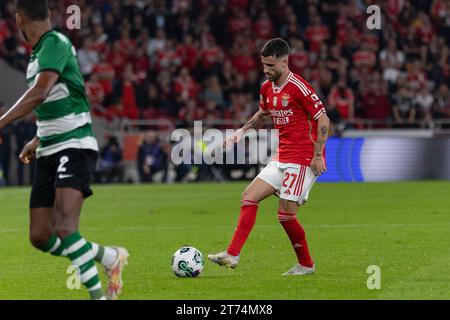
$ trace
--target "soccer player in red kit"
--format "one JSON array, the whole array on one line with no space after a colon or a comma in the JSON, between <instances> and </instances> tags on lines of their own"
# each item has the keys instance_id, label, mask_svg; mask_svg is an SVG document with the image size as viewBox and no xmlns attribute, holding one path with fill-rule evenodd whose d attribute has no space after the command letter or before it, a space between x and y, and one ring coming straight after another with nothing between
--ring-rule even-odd
<instances>
[{"instance_id":1,"label":"soccer player in red kit","mask_svg":"<svg viewBox=\"0 0 450 320\"><path fill-rule=\"evenodd\" d=\"M308 82L298 75L294 74L289 70L288 63L290 48L286 41L277 38L267 41L261 52L261 59L267 79L261 86L260 110L240 129L232 136L223 141L226 147L238 142L247 130L258 128L266 117L271 116L273 120L275 128L279 130L279 146L278 153L247 188L242 194L241 211L237 227L227 250L223 252L208 255L209 259L214 263L231 268L237 267L241 250L255 223L258 206L259 202L274 194L279 196L278 218L289 238L297 257L298 263L283 275L301 275L312 274L315 270L315 265L309 252L304 230L296 217L298 208L306 202L310 191L318 176L327 171L324 158L324 149L329 130L329 119L326 114L324 105Z\"/></svg>"}]
</instances>

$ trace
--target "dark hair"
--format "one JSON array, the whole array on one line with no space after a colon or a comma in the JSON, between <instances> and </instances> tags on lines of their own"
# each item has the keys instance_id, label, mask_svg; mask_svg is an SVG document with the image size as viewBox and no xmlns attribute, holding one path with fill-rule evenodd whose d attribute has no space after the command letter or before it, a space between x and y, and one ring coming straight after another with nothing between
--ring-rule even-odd
<instances>
[{"instance_id":1,"label":"dark hair","mask_svg":"<svg viewBox=\"0 0 450 320\"><path fill-rule=\"evenodd\" d=\"M283 57L289 55L290 51L290 47L286 41L280 38L275 38L270 40L266 43L262 49L261 54L264 57L275 56L276 58Z\"/></svg>"},{"instance_id":2,"label":"dark hair","mask_svg":"<svg viewBox=\"0 0 450 320\"><path fill-rule=\"evenodd\" d=\"M19 13L24 15L28 18L34 21L44 21L49 18L48 11L49 11L48 0L15 0L16 9Z\"/></svg>"}]
</instances>

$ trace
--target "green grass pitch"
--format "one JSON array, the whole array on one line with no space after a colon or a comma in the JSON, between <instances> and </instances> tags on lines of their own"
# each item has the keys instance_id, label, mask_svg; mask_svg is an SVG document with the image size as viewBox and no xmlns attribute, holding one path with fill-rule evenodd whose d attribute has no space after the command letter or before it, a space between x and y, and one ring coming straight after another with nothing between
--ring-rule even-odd
<instances>
[{"instance_id":1,"label":"green grass pitch","mask_svg":"<svg viewBox=\"0 0 450 320\"><path fill-rule=\"evenodd\" d=\"M287 237L277 219L277 199L273 197L266 200L260 205L256 225L241 255L241 263L235 271L221 268L207 261L202 275L195 279L180 279L174 276L170 267L171 255L185 243L196 247L205 255L226 249L238 219L241 192L245 189L245 183L129 186L94 186L95 196L86 202L82 214L80 232L88 239L102 244L124 245L129 251L131 256L124 274L125 285L121 299L181 300L190 299L285 299L289 300L312 299L450 299L450 182L425 182L342 184L316 184L312 191L308 205L300 209L299 218L306 230L311 252L318 268L315 275L302 277L286 277L279 275L293 266L296 259ZM0 189L0 299L88 299L86 290L70 290L66 288L68 260L43 254L32 248L28 241L28 189ZM380 266L381 273L381 289L369 290L367 286L367 268L372 265Z\"/></svg>"}]
</instances>

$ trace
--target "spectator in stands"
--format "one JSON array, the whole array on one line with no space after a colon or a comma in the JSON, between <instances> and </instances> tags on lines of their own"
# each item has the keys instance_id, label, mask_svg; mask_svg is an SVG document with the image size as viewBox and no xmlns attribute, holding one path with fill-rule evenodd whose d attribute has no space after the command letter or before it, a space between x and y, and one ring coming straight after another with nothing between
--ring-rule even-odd
<instances>
[{"instance_id":1,"label":"spectator in stands","mask_svg":"<svg viewBox=\"0 0 450 320\"><path fill-rule=\"evenodd\" d=\"M165 50L167 40L165 32L163 28L157 28L155 37L150 40L146 49L148 57L155 57L156 52Z\"/></svg>"},{"instance_id":2,"label":"spectator in stands","mask_svg":"<svg viewBox=\"0 0 450 320\"><path fill-rule=\"evenodd\" d=\"M387 82L379 83L374 81L370 83L369 88L362 96L362 115L365 119L386 121L391 118L392 114L392 106L388 94L389 87ZM369 126L369 128L385 128L388 126L381 124L377 124L373 126Z\"/></svg>"},{"instance_id":3,"label":"spectator in stands","mask_svg":"<svg viewBox=\"0 0 450 320\"><path fill-rule=\"evenodd\" d=\"M304 49L304 43L301 39L297 37L293 37L290 41L291 49L289 60L290 68L292 72L302 75L304 70L308 66L309 62L309 56L308 52Z\"/></svg>"},{"instance_id":4,"label":"spectator in stands","mask_svg":"<svg viewBox=\"0 0 450 320\"><path fill-rule=\"evenodd\" d=\"M379 57L383 71L383 80L388 81L395 84L399 76L404 64L405 60L405 56L403 52L397 49L397 46L395 40L389 40L388 47L380 52Z\"/></svg>"},{"instance_id":5,"label":"spectator in stands","mask_svg":"<svg viewBox=\"0 0 450 320\"><path fill-rule=\"evenodd\" d=\"M157 119L163 112L163 111L167 106L165 102L161 100L159 95L157 86L152 83L147 86L147 93L144 99L144 101L141 107L141 118L146 119Z\"/></svg>"},{"instance_id":6,"label":"spectator in stands","mask_svg":"<svg viewBox=\"0 0 450 320\"><path fill-rule=\"evenodd\" d=\"M124 169L122 161L122 150L116 137L112 136L108 140L107 144L102 148L99 154L99 159L97 169L95 173L96 177L96 182L101 183L105 182L108 183L119 183L123 182L124 173Z\"/></svg>"},{"instance_id":7,"label":"spectator in stands","mask_svg":"<svg viewBox=\"0 0 450 320\"><path fill-rule=\"evenodd\" d=\"M314 15L310 17L311 23L306 29L306 33L305 37L308 42L308 50L314 52L318 52L322 43L326 42L330 38L330 34L329 27L322 23L320 16L318 14L314 14Z\"/></svg>"},{"instance_id":8,"label":"spectator in stands","mask_svg":"<svg viewBox=\"0 0 450 320\"><path fill-rule=\"evenodd\" d=\"M82 42L82 46L78 51L78 59L80 66L81 71L84 77L85 76L90 75L92 72L95 64L99 63L99 58L98 53L92 46L92 38L90 37L86 37Z\"/></svg>"},{"instance_id":9,"label":"spectator in stands","mask_svg":"<svg viewBox=\"0 0 450 320\"><path fill-rule=\"evenodd\" d=\"M167 164L167 155L162 148L157 136L156 132L150 131L144 135L143 140L139 148L138 153L138 163L137 163L140 180L143 183L153 182L154 175L158 172L162 170L167 171L166 162Z\"/></svg>"},{"instance_id":10,"label":"spectator in stands","mask_svg":"<svg viewBox=\"0 0 450 320\"><path fill-rule=\"evenodd\" d=\"M221 68L221 64L223 63L225 55L223 49L216 44L215 38L211 35L206 35L204 40L202 44L202 48L200 51L200 58L203 75L210 75L218 72Z\"/></svg>"},{"instance_id":11,"label":"spectator in stands","mask_svg":"<svg viewBox=\"0 0 450 320\"><path fill-rule=\"evenodd\" d=\"M104 108L104 104L106 95L104 88L102 84L99 80L98 74L92 73L88 78L85 84L86 92L92 109L95 115L99 116L103 112L105 112Z\"/></svg>"},{"instance_id":12,"label":"spectator in stands","mask_svg":"<svg viewBox=\"0 0 450 320\"><path fill-rule=\"evenodd\" d=\"M108 62L107 57L107 52L101 52L99 56L99 62L93 66L93 74L98 75L98 80L102 85L105 96L110 96L113 92L113 82L116 77L116 73L111 63Z\"/></svg>"},{"instance_id":13,"label":"spectator in stands","mask_svg":"<svg viewBox=\"0 0 450 320\"><path fill-rule=\"evenodd\" d=\"M272 38L274 30L273 23L267 11L268 10L262 10L259 15L259 16L255 22L253 28L253 32L257 39L260 44L261 44Z\"/></svg>"},{"instance_id":14,"label":"spectator in stands","mask_svg":"<svg viewBox=\"0 0 450 320\"><path fill-rule=\"evenodd\" d=\"M236 43L233 50L234 54L233 53L232 63L235 70L246 78L248 77L248 73L256 69L257 65L253 55L249 50L249 46L245 45L241 47Z\"/></svg>"},{"instance_id":15,"label":"spectator in stands","mask_svg":"<svg viewBox=\"0 0 450 320\"><path fill-rule=\"evenodd\" d=\"M335 45L329 48L329 54L327 54L327 57L326 66L332 73L333 77L333 81L337 82L340 76L341 77L346 77L347 68L349 63L348 60L343 57L341 53L341 47L337 45Z\"/></svg>"},{"instance_id":16,"label":"spectator in stands","mask_svg":"<svg viewBox=\"0 0 450 320\"><path fill-rule=\"evenodd\" d=\"M352 57L352 61L354 66L360 68L370 68L370 69L374 67L376 63L376 56L374 52L370 49L370 44L363 42L360 49L354 53Z\"/></svg>"},{"instance_id":17,"label":"spectator in stands","mask_svg":"<svg viewBox=\"0 0 450 320\"><path fill-rule=\"evenodd\" d=\"M134 69L136 77L136 81L137 85L142 86L144 86L148 76L148 71L150 68L150 62L148 57L145 52L145 50L143 46L138 46L136 50L135 54L132 58L132 64L134 67Z\"/></svg>"},{"instance_id":18,"label":"spectator in stands","mask_svg":"<svg viewBox=\"0 0 450 320\"><path fill-rule=\"evenodd\" d=\"M435 99L432 110L432 117L435 119L450 119L450 92L449 88L447 84L443 83L439 87L437 92L435 96Z\"/></svg>"},{"instance_id":19,"label":"spectator in stands","mask_svg":"<svg viewBox=\"0 0 450 320\"><path fill-rule=\"evenodd\" d=\"M432 107L434 100L434 98L429 91L426 85L422 85L418 93L414 96L414 101L416 108L416 119L422 122L422 127L428 126L431 127L430 122L432 118Z\"/></svg>"},{"instance_id":20,"label":"spectator in stands","mask_svg":"<svg viewBox=\"0 0 450 320\"><path fill-rule=\"evenodd\" d=\"M347 85L354 97L354 116L383 121L391 116L391 103L395 104L393 114L398 127L409 127L413 118L422 119L421 109L436 119L449 117L448 88L450 81L450 6L448 0L420 1L388 0L384 6L383 30L379 33L362 29L365 7L370 1L304 1L305 7L295 1L249 1L245 0L221 1L82 1L83 26L82 31L65 31L65 1L49 0L52 4L55 28L67 33L79 50L80 63L88 80L86 87L95 115L108 117L113 123L120 123L124 119L171 119L176 126L189 127L192 121L218 117L238 122L248 115L259 98L259 88L263 78L257 67L261 44L270 37L280 36L289 39L292 49L290 60L292 70L300 74L315 87L322 99L330 99L328 110L332 122L338 124L350 118L349 95L340 96L337 83L339 79L347 79ZM0 8L0 58L4 58L13 66L25 69L32 48L25 45L15 27L13 0L4 0ZM422 86L428 86L428 92L419 93ZM415 92L413 100L409 92Z\"/></svg>"},{"instance_id":21,"label":"spectator in stands","mask_svg":"<svg viewBox=\"0 0 450 320\"><path fill-rule=\"evenodd\" d=\"M180 71L178 76L174 80L174 93L180 96L182 101L186 101L190 99L194 99L198 97L200 91L200 87L197 83L192 77L189 72L189 68L183 67Z\"/></svg>"},{"instance_id":22,"label":"spectator in stands","mask_svg":"<svg viewBox=\"0 0 450 320\"><path fill-rule=\"evenodd\" d=\"M11 138L14 132L14 128L12 125L8 125L8 126L0 130L0 163L2 164L3 172L3 177L7 186L10 184L9 173L10 175L10 168L12 148L11 143ZM7 110L3 103L0 100L0 114L4 114Z\"/></svg>"},{"instance_id":23,"label":"spectator in stands","mask_svg":"<svg viewBox=\"0 0 450 320\"><path fill-rule=\"evenodd\" d=\"M138 90L136 85L137 83L137 78L134 72L132 63L128 63L124 69L123 75L123 79L118 81L115 86L114 94L122 98L123 116L131 120L135 120L139 118L139 111L137 103L138 100L137 93Z\"/></svg>"},{"instance_id":24,"label":"spectator in stands","mask_svg":"<svg viewBox=\"0 0 450 320\"><path fill-rule=\"evenodd\" d=\"M36 124L34 118L34 114L30 113L15 124L14 131L16 142L16 157L18 158L20 153L25 145L33 139L36 135ZM24 175L25 166L22 161L17 161L17 176L19 185L24 185L25 182ZM26 167L29 167L29 177L28 182L32 183L34 175L35 165L35 161L33 161Z\"/></svg>"},{"instance_id":25,"label":"spectator in stands","mask_svg":"<svg viewBox=\"0 0 450 320\"><path fill-rule=\"evenodd\" d=\"M183 39L183 43L179 44L176 49L177 54L181 59L181 63L182 67L187 67L191 73L196 65L197 61L198 51L197 44L194 40L192 33L187 33Z\"/></svg>"},{"instance_id":26,"label":"spectator in stands","mask_svg":"<svg viewBox=\"0 0 450 320\"><path fill-rule=\"evenodd\" d=\"M222 107L225 105L224 97L220 82L217 76L212 76L205 81L205 88L202 94L202 98L204 101L211 100L215 102L217 106Z\"/></svg>"},{"instance_id":27,"label":"spectator in stands","mask_svg":"<svg viewBox=\"0 0 450 320\"><path fill-rule=\"evenodd\" d=\"M101 114L104 117L110 122L114 125L117 126L126 118L125 112L123 107L122 98L117 96L116 96L111 99L110 104L105 110L105 112Z\"/></svg>"},{"instance_id":28,"label":"spectator in stands","mask_svg":"<svg viewBox=\"0 0 450 320\"><path fill-rule=\"evenodd\" d=\"M426 85L427 81L427 76L424 70L424 66L422 64L420 60L416 59L411 63L407 66L407 72L406 79L408 87L408 88L411 92L415 92L419 91L422 86Z\"/></svg>"},{"instance_id":29,"label":"spectator in stands","mask_svg":"<svg viewBox=\"0 0 450 320\"><path fill-rule=\"evenodd\" d=\"M332 88L328 98L328 103L333 107L339 112L341 118L349 121L353 121L355 117L355 113L354 100L355 100L353 91L351 88L347 87L345 79L341 78L338 82L337 85Z\"/></svg>"},{"instance_id":30,"label":"spectator in stands","mask_svg":"<svg viewBox=\"0 0 450 320\"><path fill-rule=\"evenodd\" d=\"M416 114L416 108L415 108L409 92L407 88L403 85L398 89L398 93L394 96L393 113L395 123L394 127L399 128L413 128L416 126L414 125Z\"/></svg>"}]
</instances>

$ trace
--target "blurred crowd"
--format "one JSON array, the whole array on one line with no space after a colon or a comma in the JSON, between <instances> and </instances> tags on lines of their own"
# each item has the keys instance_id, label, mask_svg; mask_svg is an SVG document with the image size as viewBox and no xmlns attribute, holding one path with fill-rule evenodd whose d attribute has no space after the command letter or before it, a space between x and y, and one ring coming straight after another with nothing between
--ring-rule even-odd
<instances>
[{"instance_id":1,"label":"blurred crowd","mask_svg":"<svg viewBox=\"0 0 450 320\"><path fill-rule=\"evenodd\" d=\"M174 0L170 1L152 0L104 0L50 1L53 9L53 23L56 28L68 34L77 48L82 71L87 81L87 90L96 114L110 120L119 118L140 119L169 119L182 126L189 124L193 120L246 119L256 110L260 84L263 78L259 57L260 48L271 37L281 37L288 40L292 48L290 68L311 83L326 103L330 115L334 123L351 122L356 119L391 120L398 126L411 126L419 120L426 127L431 119L450 118L449 84L450 80L449 50L450 32L450 0L389 0L385 1L343 0L264 1L260 0ZM25 68L29 51L14 28L13 0L2 1L0 21L0 54L19 68ZM65 25L67 17L66 8L73 3L81 7L82 30L67 32ZM366 7L374 3L381 7L381 30L369 30L366 25Z\"/></svg>"},{"instance_id":2,"label":"blurred crowd","mask_svg":"<svg viewBox=\"0 0 450 320\"><path fill-rule=\"evenodd\" d=\"M117 119L166 119L181 127L187 127L195 120L235 120L242 123L257 110L260 85L264 78L260 62L260 49L269 38L278 37L286 39L291 46L290 68L311 83L326 104L329 115L336 129L378 127L432 127L435 119L450 119L450 0L444 0L340 0L210 0L78 0L49 0L53 11L52 21L55 28L67 34L76 46L81 69L86 81L86 87L95 115L110 121ZM30 49L17 32L14 21L14 5L12 0L2 0L0 6L0 56L19 69L25 70ZM76 3L81 9L82 24L80 30L66 30L66 7ZM376 3L381 9L381 30L369 30L366 24L367 18L366 7ZM371 125L359 123L358 119L373 120ZM142 177L149 180L147 170L143 166Z\"/></svg>"}]
</instances>

